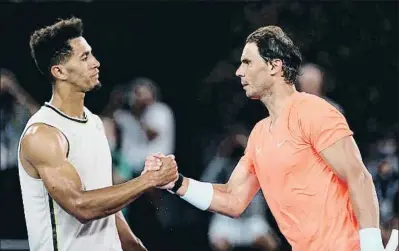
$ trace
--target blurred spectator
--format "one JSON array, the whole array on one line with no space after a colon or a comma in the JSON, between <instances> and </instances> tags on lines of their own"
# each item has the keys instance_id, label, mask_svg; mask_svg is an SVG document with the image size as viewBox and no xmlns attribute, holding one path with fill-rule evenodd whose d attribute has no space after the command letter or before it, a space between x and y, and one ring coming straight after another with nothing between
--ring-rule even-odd
<instances>
[{"instance_id":1,"label":"blurred spectator","mask_svg":"<svg viewBox=\"0 0 399 251\"><path fill-rule=\"evenodd\" d=\"M397 148L396 141L393 134L386 134L388 135L377 141L377 150L380 155L379 157L387 161L392 165L393 171L397 173L399 170L399 159L396 153Z\"/></svg>"},{"instance_id":2,"label":"blurred spectator","mask_svg":"<svg viewBox=\"0 0 399 251\"><path fill-rule=\"evenodd\" d=\"M149 154L154 153L173 154L175 149L175 122L173 112L168 105L160 101L160 91L153 80L146 78L136 78L131 81L124 94L123 102L121 102L121 88L114 90L108 108L108 113L117 106L117 108L113 114L116 128L120 129L119 140L120 138L118 155L124 159L123 162L128 164L129 168L126 168L126 164L114 168L115 179L122 179L131 178L140 175L143 168L145 159ZM166 236L165 230L178 223L174 216L179 214L178 210L171 194L165 193L156 189L150 191L129 206L130 213L127 218L131 226L141 226L145 224L152 233L147 233L145 229L135 229L139 236L141 234L157 239L157 243L153 243L154 246L161 247L165 249L172 249L167 248L170 242ZM146 244L146 238L141 239Z\"/></svg>"},{"instance_id":3,"label":"blurred spectator","mask_svg":"<svg viewBox=\"0 0 399 251\"><path fill-rule=\"evenodd\" d=\"M387 160L382 160L377 169L378 170L376 174L373 178L380 206L380 215L382 224L386 223L393 218L393 210L394 204L395 194L398 190L398 175L393 169L391 164Z\"/></svg>"},{"instance_id":4,"label":"blurred spectator","mask_svg":"<svg viewBox=\"0 0 399 251\"><path fill-rule=\"evenodd\" d=\"M116 122L121 129L122 139L121 151L126 157L133 169L134 175L139 175L142 170L146 156L152 153L159 153L170 154L174 152L175 134L175 124L173 112L167 105L159 101L159 91L157 86L152 80L145 78L139 78L132 81L128 95L128 103L130 110L117 109L114 114L114 118Z\"/></svg>"},{"instance_id":5,"label":"blurred spectator","mask_svg":"<svg viewBox=\"0 0 399 251\"><path fill-rule=\"evenodd\" d=\"M325 91L326 87L325 82L325 73L323 69L318 65L311 63L307 63L302 66L301 70L301 74L299 80L299 85L298 87L300 91L315 95L320 97L324 99L336 108L342 113L344 113L342 107L335 102L329 98L325 96Z\"/></svg>"},{"instance_id":6,"label":"blurred spectator","mask_svg":"<svg viewBox=\"0 0 399 251\"><path fill-rule=\"evenodd\" d=\"M0 113L1 149L1 160L0 169L3 170L16 167L17 163L17 150L20 136L29 117L39 109L39 105L31 98L19 84L15 76L11 71L1 68L0 107Z\"/></svg>"},{"instance_id":7,"label":"blurred spectator","mask_svg":"<svg viewBox=\"0 0 399 251\"><path fill-rule=\"evenodd\" d=\"M120 129L112 118L108 117L102 117L105 133L108 141L112 157L113 182L113 184L120 184L129 180L132 178L132 174L131 169L129 163L121 151L121 138ZM128 213L128 206L122 210L122 211L127 219Z\"/></svg>"},{"instance_id":8,"label":"blurred spectator","mask_svg":"<svg viewBox=\"0 0 399 251\"><path fill-rule=\"evenodd\" d=\"M399 202L399 196L398 185L399 187L398 174L392 171L392 167L388 161L382 161L378 167L378 172L374 178L374 181L380 206L381 228L384 245L388 242L392 231L392 229L399 229L399 216L398 212Z\"/></svg>"},{"instance_id":9,"label":"blurred spectator","mask_svg":"<svg viewBox=\"0 0 399 251\"><path fill-rule=\"evenodd\" d=\"M232 218L218 214L214 214L210 222L209 231L209 239L214 250L219 251L224 251L236 246L247 247L258 247L264 250L277 250L279 243L278 239L266 220L266 204L261 192L259 192L241 216L237 219ZM216 156L211 161L201 177L202 181L217 183L223 183L227 181L243 153L248 139L248 133L242 126L234 126L229 133L227 137L220 146Z\"/></svg>"},{"instance_id":10,"label":"blurred spectator","mask_svg":"<svg viewBox=\"0 0 399 251\"><path fill-rule=\"evenodd\" d=\"M398 178L399 174L398 171L399 159L396 154L396 142L394 134L389 131L383 133L383 136L377 139L375 145L370 154L370 160L365 163L368 169L373 176L380 207L380 218L383 241L386 243L390 237L391 232L393 228L398 228L399 219L398 214L398 205L399 201L398 194L399 182Z\"/></svg>"},{"instance_id":11,"label":"blurred spectator","mask_svg":"<svg viewBox=\"0 0 399 251\"><path fill-rule=\"evenodd\" d=\"M378 167L383 159L388 162L391 166L394 173L399 173L399 159L396 153L397 149L396 140L393 134L389 132L385 132L383 136L377 139L375 151L371 153L371 158L366 165L370 172L374 177L378 171Z\"/></svg>"},{"instance_id":12,"label":"blurred spectator","mask_svg":"<svg viewBox=\"0 0 399 251\"><path fill-rule=\"evenodd\" d=\"M116 85L112 90L109 96L108 102L102 111L102 116L109 117L113 117L115 111L121 109L123 109L125 105L125 102L123 102L126 90L126 87L122 85Z\"/></svg>"},{"instance_id":13,"label":"blurred spectator","mask_svg":"<svg viewBox=\"0 0 399 251\"><path fill-rule=\"evenodd\" d=\"M19 84L15 76L11 71L2 68L0 75L1 82L0 89L0 155L0 201L5 202L0 208L0 222L7 222L5 218L12 215L14 219L14 224L19 227L12 227L12 231L7 228L0 228L0 236L4 238L17 236L20 238L26 235L26 233L21 195L19 184L18 171L17 165L18 159L18 149L19 139L23 131L24 127L30 116L38 110L39 106L25 91Z\"/></svg>"},{"instance_id":14,"label":"blurred spectator","mask_svg":"<svg viewBox=\"0 0 399 251\"><path fill-rule=\"evenodd\" d=\"M102 117L105 132L109 145L112 156L113 172L114 184L119 184L127 181L131 179L132 175L129 163L121 151L121 138L120 129L112 118L108 117Z\"/></svg>"}]
</instances>

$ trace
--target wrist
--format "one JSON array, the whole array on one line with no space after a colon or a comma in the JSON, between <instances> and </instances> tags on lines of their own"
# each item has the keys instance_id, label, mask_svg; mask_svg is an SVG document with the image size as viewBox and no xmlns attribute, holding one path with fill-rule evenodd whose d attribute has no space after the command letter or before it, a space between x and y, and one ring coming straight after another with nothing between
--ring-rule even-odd
<instances>
[{"instance_id":1,"label":"wrist","mask_svg":"<svg viewBox=\"0 0 399 251\"><path fill-rule=\"evenodd\" d=\"M143 181L145 188L148 189L154 188L158 185L156 180L152 172L150 171L140 176L139 179Z\"/></svg>"},{"instance_id":2,"label":"wrist","mask_svg":"<svg viewBox=\"0 0 399 251\"><path fill-rule=\"evenodd\" d=\"M183 175L179 173L179 176L177 180L174 184L174 185L170 190L169 188L170 192L175 193L180 189L183 184L184 177Z\"/></svg>"},{"instance_id":3,"label":"wrist","mask_svg":"<svg viewBox=\"0 0 399 251\"><path fill-rule=\"evenodd\" d=\"M384 248L381 235L381 230L378 228L364 228L359 230L360 245L361 251L382 251L385 249Z\"/></svg>"},{"instance_id":4,"label":"wrist","mask_svg":"<svg viewBox=\"0 0 399 251\"><path fill-rule=\"evenodd\" d=\"M188 186L189 182L188 178L184 177L183 178L182 185L180 187L176 192L176 195L180 196L184 196L187 191Z\"/></svg>"},{"instance_id":5,"label":"wrist","mask_svg":"<svg viewBox=\"0 0 399 251\"><path fill-rule=\"evenodd\" d=\"M185 193L184 191L184 195L180 195L181 198L201 210L208 210L211 204L213 197L214 192L213 187L214 186L210 183L197 181L197 180L185 178L185 179L187 183L186 188L187 186Z\"/></svg>"}]
</instances>

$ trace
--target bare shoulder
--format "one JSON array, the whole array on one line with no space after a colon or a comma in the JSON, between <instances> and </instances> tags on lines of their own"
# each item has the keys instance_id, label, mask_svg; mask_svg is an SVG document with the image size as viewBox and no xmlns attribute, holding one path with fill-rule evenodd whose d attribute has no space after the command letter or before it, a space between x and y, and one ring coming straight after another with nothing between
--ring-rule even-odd
<instances>
[{"instance_id":1,"label":"bare shoulder","mask_svg":"<svg viewBox=\"0 0 399 251\"><path fill-rule=\"evenodd\" d=\"M68 151L68 142L62 132L55 128L51 126L42 123L34 124L28 128L21 141L21 157L25 159L34 165L39 163L43 161L49 161L59 159L61 158L64 159Z\"/></svg>"}]
</instances>

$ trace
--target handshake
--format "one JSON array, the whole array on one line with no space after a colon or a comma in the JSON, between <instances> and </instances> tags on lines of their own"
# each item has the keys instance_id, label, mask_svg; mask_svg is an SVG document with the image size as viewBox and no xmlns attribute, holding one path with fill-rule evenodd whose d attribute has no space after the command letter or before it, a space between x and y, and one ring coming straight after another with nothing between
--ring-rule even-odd
<instances>
[{"instance_id":1,"label":"handshake","mask_svg":"<svg viewBox=\"0 0 399 251\"><path fill-rule=\"evenodd\" d=\"M153 186L162 189L172 189L179 177L177 165L174 155L170 155L166 156L162 154L152 154L146 158L144 170L142 171L141 176L145 176L149 179Z\"/></svg>"}]
</instances>

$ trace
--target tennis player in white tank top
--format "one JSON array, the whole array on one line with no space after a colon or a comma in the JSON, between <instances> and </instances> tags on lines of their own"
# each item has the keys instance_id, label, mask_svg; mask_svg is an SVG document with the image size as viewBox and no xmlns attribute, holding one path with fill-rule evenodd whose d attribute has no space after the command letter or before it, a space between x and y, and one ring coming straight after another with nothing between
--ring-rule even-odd
<instances>
[{"instance_id":1,"label":"tennis player in white tank top","mask_svg":"<svg viewBox=\"0 0 399 251\"><path fill-rule=\"evenodd\" d=\"M99 63L93 55L90 46L84 38L82 20L72 17L35 31L30 40L31 53L39 70L50 79L53 89L51 101L47 103L29 120L21 137L19 148L19 174L30 248L31 251L85 251L89 250L104 251L145 251L146 249L139 239L135 236L119 211L136 199L144 192L153 187L172 187L178 176L176 162L171 158L165 159L160 171L148 172L137 178L116 186L112 186L112 163L110 151L101 120L84 107L84 99L85 93L99 87Z\"/></svg>"}]
</instances>

